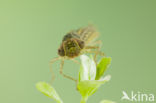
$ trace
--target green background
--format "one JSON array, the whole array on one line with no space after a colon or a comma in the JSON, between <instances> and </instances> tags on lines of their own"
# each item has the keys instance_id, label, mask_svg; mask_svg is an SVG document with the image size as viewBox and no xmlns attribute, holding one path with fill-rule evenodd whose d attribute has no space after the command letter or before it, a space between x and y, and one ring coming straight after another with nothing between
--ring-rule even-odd
<instances>
[{"instance_id":1,"label":"green background","mask_svg":"<svg viewBox=\"0 0 156 103\"><path fill-rule=\"evenodd\" d=\"M111 81L102 86L94 95L89 98L88 103L99 103L100 100L105 99L117 101L119 103L129 103L126 101L120 101L122 95L122 91L125 90L129 95L131 91L145 93L152 93L156 96L156 84L155 80L156 76L156 14L156 0L93 0L95 1L87 0L15 0L1 0L0 3L0 103L55 103L52 100L44 96L38 91L36 90L35 85L38 81L44 81L49 82L51 78L51 74L49 70L49 61L53 58L57 56L57 50L61 42L63 36L70 30L85 26L89 23L94 24L98 29L100 33L100 38L103 43L102 50L107 56L112 57L112 64L105 74L111 74L112 78ZM74 82L62 77L59 73L59 61L53 65L56 78L53 85L65 103L79 103L81 96L76 90L75 83ZM79 66L70 61L65 62L64 72L74 77L77 77Z\"/></svg>"}]
</instances>

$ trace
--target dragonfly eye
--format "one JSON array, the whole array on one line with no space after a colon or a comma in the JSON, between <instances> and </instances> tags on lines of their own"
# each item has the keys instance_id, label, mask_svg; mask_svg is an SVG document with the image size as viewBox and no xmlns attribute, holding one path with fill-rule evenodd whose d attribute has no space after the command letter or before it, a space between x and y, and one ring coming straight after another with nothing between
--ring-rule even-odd
<instances>
[{"instance_id":1,"label":"dragonfly eye","mask_svg":"<svg viewBox=\"0 0 156 103\"><path fill-rule=\"evenodd\" d=\"M72 34L68 33L70 34L66 34L63 39L62 41L65 41L72 38Z\"/></svg>"},{"instance_id":2,"label":"dragonfly eye","mask_svg":"<svg viewBox=\"0 0 156 103\"><path fill-rule=\"evenodd\" d=\"M81 49L83 49L85 44L84 41L78 41L78 43Z\"/></svg>"},{"instance_id":3,"label":"dragonfly eye","mask_svg":"<svg viewBox=\"0 0 156 103\"><path fill-rule=\"evenodd\" d=\"M79 42L83 45L84 43L84 41Z\"/></svg>"},{"instance_id":4,"label":"dragonfly eye","mask_svg":"<svg viewBox=\"0 0 156 103\"><path fill-rule=\"evenodd\" d=\"M59 48L58 50L59 54L61 51Z\"/></svg>"},{"instance_id":5,"label":"dragonfly eye","mask_svg":"<svg viewBox=\"0 0 156 103\"><path fill-rule=\"evenodd\" d=\"M59 48L58 50L58 54L61 56L65 56L65 54L63 48Z\"/></svg>"}]
</instances>

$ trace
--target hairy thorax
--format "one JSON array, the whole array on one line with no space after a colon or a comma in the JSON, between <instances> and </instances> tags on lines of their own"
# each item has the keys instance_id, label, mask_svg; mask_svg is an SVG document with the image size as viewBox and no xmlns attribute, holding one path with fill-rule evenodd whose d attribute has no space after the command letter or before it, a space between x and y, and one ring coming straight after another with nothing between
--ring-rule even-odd
<instances>
[{"instance_id":1,"label":"hairy thorax","mask_svg":"<svg viewBox=\"0 0 156 103\"><path fill-rule=\"evenodd\" d=\"M80 55L81 51L84 47L84 42L80 40L77 38L70 38L66 40L63 40L61 45L59 49L58 50L58 54L63 57L66 56L70 58L73 58Z\"/></svg>"}]
</instances>

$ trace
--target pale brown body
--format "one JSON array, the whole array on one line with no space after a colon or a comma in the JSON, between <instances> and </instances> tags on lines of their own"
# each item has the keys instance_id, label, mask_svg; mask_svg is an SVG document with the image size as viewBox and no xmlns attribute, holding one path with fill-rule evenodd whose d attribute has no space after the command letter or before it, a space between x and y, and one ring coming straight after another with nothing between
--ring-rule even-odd
<instances>
[{"instance_id":1,"label":"pale brown body","mask_svg":"<svg viewBox=\"0 0 156 103\"><path fill-rule=\"evenodd\" d=\"M83 43L85 42L76 38L71 38L69 39L68 39L64 41L62 41L62 43L59 49L58 50L58 54L63 57L65 56L70 58L74 58L80 55L82 49L84 49L85 44Z\"/></svg>"},{"instance_id":2,"label":"pale brown body","mask_svg":"<svg viewBox=\"0 0 156 103\"><path fill-rule=\"evenodd\" d=\"M96 62L96 56L97 54L104 55L103 53L98 50L100 49L99 45L97 47L97 44L102 44L101 43L101 41L95 41L95 40L98 36L98 32L96 31L94 27L90 26L86 26L88 27L77 29L79 30L75 30L70 32L65 35L60 46L58 50L58 53L59 57L55 58L52 60L51 59L50 65L50 67L52 63L60 59L61 59L60 72L64 77L71 79L75 81L77 81L77 80L69 76L64 74L63 71L64 59L69 59L79 64L81 64L76 60L74 58L79 56L85 53L93 53L95 54L94 58ZM92 51L93 48L96 51ZM54 74L52 78L54 79Z\"/></svg>"}]
</instances>

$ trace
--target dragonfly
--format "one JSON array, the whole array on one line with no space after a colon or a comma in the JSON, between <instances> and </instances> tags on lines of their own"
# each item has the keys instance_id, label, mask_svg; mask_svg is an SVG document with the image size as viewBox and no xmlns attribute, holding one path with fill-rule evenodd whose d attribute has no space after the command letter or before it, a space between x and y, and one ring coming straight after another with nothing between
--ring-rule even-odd
<instances>
[{"instance_id":1,"label":"dragonfly","mask_svg":"<svg viewBox=\"0 0 156 103\"><path fill-rule=\"evenodd\" d=\"M61 43L60 47L58 49L58 57L55 58L50 61L50 69L52 73L52 81L53 81L55 77L52 68L52 64L57 61L60 60L60 62L61 60L59 73L64 76L64 77L72 80L76 82L78 81L72 77L67 75L64 73L63 72L64 61L67 60L71 60L76 63L79 64L80 64L75 58L80 56L81 55L87 53L93 53L94 55L94 60L96 63L96 59L97 55L98 55L104 56L104 53L100 51L101 46L102 44L101 40L97 40L99 36L99 33L93 25L89 25L85 27L84 27L74 30L73 30L69 32L65 35L64 36Z\"/></svg>"}]
</instances>

